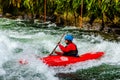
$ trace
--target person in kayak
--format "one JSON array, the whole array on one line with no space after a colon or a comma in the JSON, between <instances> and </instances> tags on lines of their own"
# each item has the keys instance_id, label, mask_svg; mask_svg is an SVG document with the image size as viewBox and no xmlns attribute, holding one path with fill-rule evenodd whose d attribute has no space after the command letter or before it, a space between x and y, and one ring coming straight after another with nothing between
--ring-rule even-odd
<instances>
[{"instance_id":1,"label":"person in kayak","mask_svg":"<svg viewBox=\"0 0 120 80\"><path fill-rule=\"evenodd\" d=\"M55 51L55 52L57 55L70 56L78 57L78 50L76 45L72 42L73 40L73 36L69 34L64 37L66 45L64 48L64 46L60 44L60 41L58 44L59 47L62 52Z\"/></svg>"}]
</instances>

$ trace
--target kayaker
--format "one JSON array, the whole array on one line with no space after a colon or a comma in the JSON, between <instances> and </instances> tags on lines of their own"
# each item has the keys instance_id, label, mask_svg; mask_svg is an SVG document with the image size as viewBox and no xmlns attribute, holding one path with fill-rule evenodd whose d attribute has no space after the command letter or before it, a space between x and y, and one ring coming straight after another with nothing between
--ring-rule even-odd
<instances>
[{"instance_id":1,"label":"kayaker","mask_svg":"<svg viewBox=\"0 0 120 80\"><path fill-rule=\"evenodd\" d=\"M58 45L60 49L62 52L55 51L55 52L57 55L70 56L78 57L78 53L77 46L72 42L73 40L73 36L69 34L64 37L66 45L66 46L61 45L63 44L58 43Z\"/></svg>"}]
</instances>

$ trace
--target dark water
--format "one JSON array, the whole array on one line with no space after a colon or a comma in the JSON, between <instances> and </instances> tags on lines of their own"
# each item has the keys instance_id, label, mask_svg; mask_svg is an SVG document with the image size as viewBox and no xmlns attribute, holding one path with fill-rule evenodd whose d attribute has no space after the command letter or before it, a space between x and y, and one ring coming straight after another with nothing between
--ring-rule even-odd
<instances>
[{"instance_id":1,"label":"dark water","mask_svg":"<svg viewBox=\"0 0 120 80\"><path fill-rule=\"evenodd\" d=\"M79 70L75 72L69 73L59 73L56 75L60 77L60 80L119 80L120 78L120 70L119 66L106 65L104 64L96 67L91 67L93 68Z\"/></svg>"},{"instance_id":2,"label":"dark water","mask_svg":"<svg viewBox=\"0 0 120 80\"><path fill-rule=\"evenodd\" d=\"M26 21L14 20L5 19L1 18L0 21L0 36L1 34L0 43L0 80L120 80L120 55L119 57L120 51L120 43L118 42L112 42L106 41L99 35L97 36L89 34L90 33L83 32L73 27L66 27L62 28L58 27L54 24L44 23L38 23L32 24ZM38 55L41 57L47 56L54 48L61 37L63 33L68 33L73 35L74 37L74 43L76 43L79 51L79 55L83 54L87 52L98 51L104 51L105 55L101 58L97 60L86 61L65 67L55 67L53 68L49 67L40 61L36 59L34 55ZM22 58L27 59L31 62L30 63L26 65L21 65L17 62ZM61 44L65 45L63 40L62 40ZM56 49L59 50L59 48Z\"/></svg>"}]
</instances>

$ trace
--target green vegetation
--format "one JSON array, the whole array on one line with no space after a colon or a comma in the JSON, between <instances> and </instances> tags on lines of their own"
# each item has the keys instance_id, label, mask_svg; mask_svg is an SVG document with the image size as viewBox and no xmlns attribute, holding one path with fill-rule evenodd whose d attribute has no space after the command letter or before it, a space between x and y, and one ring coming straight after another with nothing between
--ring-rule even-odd
<instances>
[{"instance_id":1,"label":"green vegetation","mask_svg":"<svg viewBox=\"0 0 120 80\"><path fill-rule=\"evenodd\" d=\"M85 19L80 19L80 17L84 18L82 17L88 18L90 24L92 25L92 23L96 20L100 20L98 21L102 22L102 26L100 30L102 31L104 27L105 24L108 23L115 24L119 24L120 18L120 0L0 0L0 10L2 13L2 15L6 15L7 12L13 16L17 16L19 15L24 16L26 13L29 17L30 15L32 19L35 18L40 18L38 19L46 21L46 16L49 17L54 17L52 16L58 17L53 20L53 22L55 22L60 23L61 21L59 20L64 20L64 25L70 25L79 26L79 24L80 20L84 20ZM50 18L49 20L51 20Z\"/></svg>"}]
</instances>

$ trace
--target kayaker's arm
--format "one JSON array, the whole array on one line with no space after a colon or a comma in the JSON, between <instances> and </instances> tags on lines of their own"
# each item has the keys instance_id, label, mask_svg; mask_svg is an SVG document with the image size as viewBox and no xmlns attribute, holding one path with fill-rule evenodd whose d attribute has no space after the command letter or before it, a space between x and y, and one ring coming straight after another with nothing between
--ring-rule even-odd
<instances>
[{"instance_id":1,"label":"kayaker's arm","mask_svg":"<svg viewBox=\"0 0 120 80\"><path fill-rule=\"evenodd\" d=\"M71 50L71 46L64 47L64 46L60 44L58 45L60 49L64 52L69 52Z\"/></svg>"},{"instance_id":2,"label":"kayaker's arm","mask_svg":"<svg viewBox=\"0 0 120 80\"><path fill-rule=\"evenodd\" d=\"M65 34L66 33L64 33L61 38L60 40L53 50L49 55L50 57L52 55L60 43Z\"/></svg>"},{"instance_id":3,"label":"kayaker's arm","mask_svg":"<svg viewBox=\"0 0 120 80\"><path fill-rule=\"evenodd\" d=\"M63 52L56 51L54 52L58 55L63 55Z\"/></svg>"}]
</instances>

